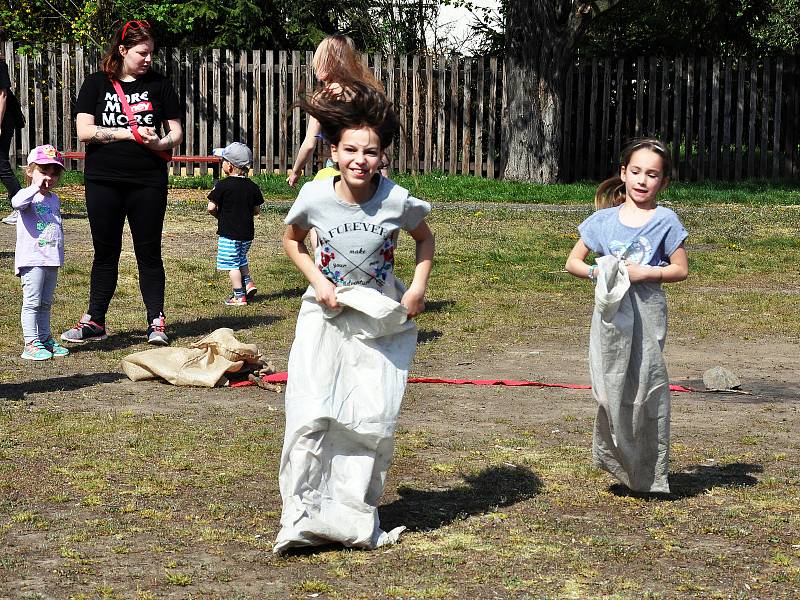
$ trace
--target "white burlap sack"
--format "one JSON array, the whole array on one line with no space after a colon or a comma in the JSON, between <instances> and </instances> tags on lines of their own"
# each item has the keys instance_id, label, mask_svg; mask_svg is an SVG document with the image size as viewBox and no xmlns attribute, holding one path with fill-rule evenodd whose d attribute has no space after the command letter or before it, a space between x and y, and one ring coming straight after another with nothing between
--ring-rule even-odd
<instances>
[{"instance_id":1,"label":"white burlap sack","mask_svg":"<svg viewBox=\"0 0 800 600\"><path fill-rule=\"evenodd\" d=\"M279 553L290 547L316 545L338 542L350 547L372 548L394 542L404 528L400 527L388 533L380 529L377 507L393 452L395 428L409 369L416 347L417 327L407 319L405 307L375 290L363 287L337 288L337 299L342 308L332 311L318 304L311 289L304 295L289 360L286 394L286 430L279 475L283 507L280 530L273 551Z\"/></svg>"},{"instance_id":2,"label":"white burlap sack","mask_svg":"<svg viewBox=\"0 0 800 600\"><path fill-rule=\"evenodd\" d=\"M670 422L670 397L668 375L662 354L667 330L666 300L660 285L651 282L630 284L625 264L611 255L598 258L598 275L595 293L595 305L590 334L590 367L593 395L598 404L593 439L593 460L597 466L607 471L633 491L669 493L668 472Z\"/></svg>"}]
</instances>

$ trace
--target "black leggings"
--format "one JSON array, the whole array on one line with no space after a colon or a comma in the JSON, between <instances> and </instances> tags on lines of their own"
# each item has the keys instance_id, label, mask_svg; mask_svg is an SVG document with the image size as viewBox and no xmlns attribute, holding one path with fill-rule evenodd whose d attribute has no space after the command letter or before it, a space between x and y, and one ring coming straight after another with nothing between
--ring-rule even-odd
<instances>
[{"instance_id":1,"label":"black leggings","mask_svg":"<svg viewBox=\"0 0 800 600\"><path fill-rule=\"evenodd\" d=\"M13 126L6 121L2 127L0 134L0 181L7 190L10 200L21 188L21 187L12 170L9 159L9 153L14 130Z\"/></svg>"},{"instance_id":2,"label":"black leggings","mask_svg":"<svg viewBox=\"0 0 800 600\"><path fill-rule=\"evenodd\" d=\"M148 324L164 311L165 273L161 255L162 233L167 201L167 188L143 187L128 183L85 181L86 204L94 250L94 258L92 267L88 311L94 321L104 325L109 304L116 288L124 222L127 216L133 240L139 275L139 285L147 313Z\"/></svg>"}]
</instances>

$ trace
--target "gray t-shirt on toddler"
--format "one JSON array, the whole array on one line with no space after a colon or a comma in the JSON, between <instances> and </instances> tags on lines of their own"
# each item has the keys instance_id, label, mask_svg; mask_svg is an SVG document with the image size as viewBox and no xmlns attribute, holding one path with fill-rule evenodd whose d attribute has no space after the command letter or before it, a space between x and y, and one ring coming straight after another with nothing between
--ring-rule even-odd
<instances>
[{"instance_id":1,"label":"gray t-shirt on toddler","mask_svg":"<svg viewBox=\"0 0 800 600\"><path fill-rule=\"evenodd\" d=\"M398 301L405 287L394 277L394 254L400 228L409 231L417 228L431 209L431 204L409 195L408 190L381 176L379 185L372 198L361 204L348 203L338 197L334 190L334 183L339 178L331 178L305 183L284 222L305 229L315 229L318 237L314 259L317 266L325 276L337 286L358 285L374 288Z\"/></svg>"},{"instance_id":2,"label":"gray t-shirt on toddler","mask_svg":"<svg viewBox=\"0 0 800 600\"><path fill-rule=\"evenodd\" d=\"M643 265L658 266L665 266L669 264L669 258L680 246L689 235L677 216L671 209L658 205L653 215L642 227L630 227L620 222L619 215L620 206L597 210L579 225L580 236L587 248L598 255L611 255Z\"/></svg>"}]
</instances>

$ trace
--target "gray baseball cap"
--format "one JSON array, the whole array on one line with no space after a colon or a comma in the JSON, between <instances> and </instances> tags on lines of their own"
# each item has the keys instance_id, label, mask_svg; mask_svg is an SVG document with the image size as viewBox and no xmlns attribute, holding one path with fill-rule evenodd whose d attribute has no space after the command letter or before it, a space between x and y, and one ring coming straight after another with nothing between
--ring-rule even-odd
<instances>
[{"instance_id":1,"label":"gray baseball cap","mask_svg":"<svg viewBox=\"0 0 800 600\"><path fill-rule=\"evenodd\" d=\"M248 146L240 142L234 142L223 148L217 148L213 150L213 155L220 157L229 162L236 167L241 168L246 168L251 166L253 162L253 156L252 152Z\"/></svg>"}]
</instances>

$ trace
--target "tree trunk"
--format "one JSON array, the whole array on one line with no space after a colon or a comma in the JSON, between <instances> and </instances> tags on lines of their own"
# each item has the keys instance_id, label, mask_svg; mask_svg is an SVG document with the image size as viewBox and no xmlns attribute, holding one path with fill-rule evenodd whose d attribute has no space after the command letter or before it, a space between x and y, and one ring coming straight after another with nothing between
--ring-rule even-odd
<instances>
[{"instance_id":1,"label":"tree trunk","mask_svg":"<svg viewBox=\"0 0 800 600\"><path fill-rule=\"evenodd\" d=\"M611 0L588 2L581 0L508 0L506 16L506 68L505 72L506 100L503 123L504 157L503 178L553 184L559 179L561 150L563 142L562 129L563 80L572 62L576 43L585 33L591 20L598 14L616 5L620 0Z\"/></svg>"},{"instance_id":2,"label":"tree trunk","mask_svg":"<svg viewBox=\"0 0 800 600\"><path fill-rule=\"evenodd\" d=\"M560 84L562 67L558 64L542 65L544 72L539 66L510 56L506 62L505 80L507 87L507 114L504 120L503 137L506 143L503 178L553 184L559 179L562 138L562 105L563 101Z\"/></svg>"}]
</instances>

